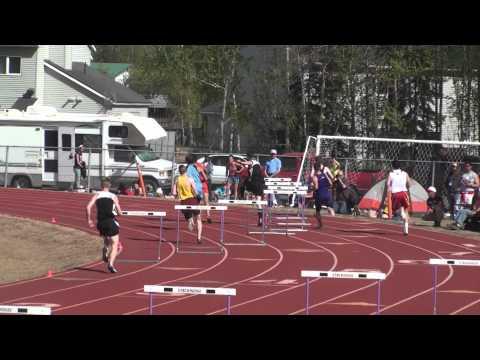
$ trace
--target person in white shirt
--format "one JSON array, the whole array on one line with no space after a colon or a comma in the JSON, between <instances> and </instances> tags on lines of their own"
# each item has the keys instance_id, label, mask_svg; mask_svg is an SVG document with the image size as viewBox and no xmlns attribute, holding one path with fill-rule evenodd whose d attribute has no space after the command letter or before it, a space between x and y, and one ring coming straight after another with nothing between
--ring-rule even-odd
<instances>
[{"instance_id":1,"label":"person in white shirt","mask_svg":"<svg viewBox=\"0 0 480 360\"><path fill-rule=\"evenodd\" d=\"M466 207L467 209L472 207L473 199L475 193L479 187L480 183L479 182L479 176L472 170L472 166L470 162L466 161L464 164L464 172L462 175L460 185L460 207L465 209Z\"/></svg>"},{"instance_id":2,"label":"person in white shirt","mask_svg":"<svg viewBox=\"0 0 480 360\"><path fill-rule=\"evenodd\" d=\"M392 163L393 171L389 175L387 182L387 188L392 197L392 211L395 212L400 210L403 223L403 231L404 235L408 235L408 228L409 216L408 211L410 203L408 192L411 183L408 174L404 171L400 169L400 164L398 160L394 160Z\"/></svg>"}]
</instances>

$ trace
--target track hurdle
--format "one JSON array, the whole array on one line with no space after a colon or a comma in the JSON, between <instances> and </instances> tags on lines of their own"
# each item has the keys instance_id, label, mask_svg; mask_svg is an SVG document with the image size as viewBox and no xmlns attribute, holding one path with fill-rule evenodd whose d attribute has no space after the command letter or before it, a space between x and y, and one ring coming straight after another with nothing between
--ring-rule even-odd
<instances>
[{"instance_id":1,"label":"track hurdle","mask_svg":"<svg viewBox=\"0 0 480 360\"><path fill-rule=\"evenodd\" d=\"M51 308L49 307L35 306L25 306L5 305L0 305L0 314L23 315L51 315Z\"/></svg>"},{"instance_id":2,"label":"track hurdle","mask_svg":"<svg viewBox=\"0 0 480 360\"><path fill-rule=\"evenodd\" d=\"M437 313L437 278L438 266L446 265L449 266L480 266L480 260L448 259L429 259L429 264L433 266L433 314L436 315Z\"/></svg>"},{"instance_id":3,"label":"track hurdle","mask_svg":"<svg viewBox=\"0 0 480 360\"><path fill-rule=\"evenodd\" d=\"M247 210L246 222L247 234L251 235L252 234L261 234L261 240L260 244L248 243L231 243L223 242L224 245L266 245L265 238L265 206L267 205L267 201L263 200L219 200L218 203L220 204L243 205L254 205L261 206L262 218L262 231L258 232L259 231L249 231L249 218L248 214L250 209ZM254 210L258 211L258 207Z\"/></svg>"},{"instance_id":4,"label":"track hurdle","mask_svg":"<svg viewBox=\"0 0 480 360\"><path fill-rule=\"evenodd\" d=\"M153 316L153 294L157 293L176 294L203 295L219 295L227 297L227 315L231 315L231 296L236 296L236 289L232 288L214 288L192 287L165 286L160 285L144 285L144 292L149 294L149 314Z\"/></svg>"},{"instance_id":5,"label":"track hurdle","mask_svg":"<svg viewBox=\"0 0 480 360\"><path fill-rule=\"evenodd\" d=\"M163 218L166 217L166 212L148 211L122 211L122 216L141 217L159 217L160 219L159 239L157 245L157 259L125 259L118 257L116 261L121 262L159 262L161 258L161 244L163 240Z\"/></svg>"},{"instance_id":6,"label":"track hurdle","mask_svg":"<svg viewBox=\"0 0 480 360\"><path fill-rule=\"evenodd\" d=\"M185 247L181 248L180 244L181 240L180 231L180 216L181 210L197 210L202 211L206 210L215 211L220 211L220 244L223 244L224 240L224 212L229 208L226 206L188 205L175 205L174 208L177 212L177 224L176 245L176 249L177 253L186 253L217 254L225 252L222 246L215 247L195 246ZM201 248L205 251L200 251Z\"/></svg>"},{"instance_id":7,"label":"track hurdle","mask_svg":"<svg viewBox=\"0 0 480 360\"><path fill-rule=\"evenodd\" d=\"M290 178L264 178L265 182L290 182L293 180Z\"/></svg>"},{"instance_id":8,"label":"track hurdle","mask_svg":"<svg viewBox=\"0 0 480 360\"><path fill-rule=\"evenodd\" d=\"M341 272L329 271L301 271L301 277L306 278L306 315L309 315L310 278L330 278L353 279L358 279L377 280L378 285L377 292L377 316L380 311L381 281L386 279L386 274L379 272L355 272L345 271Z\"/></svg>"},{"instance_id":9,"label":"track hurdle","mask_svg":"<svg viewBox=\"0 0 480 360\"><path fill-rule=\"evenodd\" d=\"M303 232L308 231L303 227L310 225L304 221L304 211L303 209L305 201L305 197L307 193L307 190L297 190L293 188L291 189L284 189L278 190L270 189L264 190L264 194L271 195L269 194L288 195L299 195L299 208L297 214L302 216L290 217L290 210L288 207L285 217L281 218L287 221L283 223L279 223L276 225L282 226L286 226L286 228L272 228L273 222L272 212L272 208L269 206L268 216L269 230L265 233L270 234L285 234L287 237L289 233L295 234L293 233L298 232ZM301 223L288 223L292 219L301 220ZM290 228L289 225L300 226L302 228Z\"/></svg>"}]
</instances>

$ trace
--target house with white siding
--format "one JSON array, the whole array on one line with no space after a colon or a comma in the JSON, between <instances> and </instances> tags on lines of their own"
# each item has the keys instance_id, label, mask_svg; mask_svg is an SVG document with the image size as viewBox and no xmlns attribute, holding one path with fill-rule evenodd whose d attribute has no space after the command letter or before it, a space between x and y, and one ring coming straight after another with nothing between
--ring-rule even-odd
<instances>
[{"instance_id":1,"label":"house with white siding","mask_svg":"<svg viewBox=\"0 0 480 360\"><path fill-rule=\"evenodd\" d=\"M51 106L62 112L92 113L96 114L105 113L118 113L129 112L142 116L148 116L148 109L151 102L139 94L117 82L109 76L90 67L95 49L94 45L0 45L0 109L6 109L15 108L21 110L32 104L38 105Z\"/></svg>"}]
</instances>

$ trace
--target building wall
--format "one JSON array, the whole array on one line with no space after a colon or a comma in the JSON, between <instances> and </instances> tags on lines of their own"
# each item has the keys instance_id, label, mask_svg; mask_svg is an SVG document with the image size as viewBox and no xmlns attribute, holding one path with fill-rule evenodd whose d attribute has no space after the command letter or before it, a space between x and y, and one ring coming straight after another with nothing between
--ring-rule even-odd
<instances>
[{"instance_id":1,"label":"building wall","mask_svg":"<svg viewBox=\"0 0 480 360\"><path fill-rule=\"evenodd\" d=\"M78 85L70 81L47 67L45 67L45 82L44 105L55 107L58 111L76 113L93 113L91 114L105 113L105 111L103 99L96 97ZM68 97L77 97L83 100L75 106L75 103L67 103Z\"/></svg>"},{"instance_id":2,"label":"building wall","mask_svg":"<svg viewBox=\"0 0 480 360\"><path fill-rule=\"evenodd\" d=\"M11 108L15 101L25 93L28 88L36 89L36 69L37 47L14 47L2 46L0 49L0 56L21 56L21 75L0 75L0 108Z\"/></svg>"},{"instance_id":3,"label":"building wall","mask_svg":"<svg viewBox=\"0 0 480 360\"><path fill-rule=\"evenodd\" d=\"M53 61L56 64L60 66L65 67L65 45L49 45L49 60Z\"/></svg>"},{"instance_id":4,"label":"building wall","mask_svg":"<svg viewBox=\"0 0 480 360\"><path fill-rule=\"evenodd\" d=\"M112 108L109 112L109 113L116 114L127 113L131 113L139 116L148 117L148 110L147 103L145 107L121 107L117 106Z\"/></svg>"},{"instance_id":5,"label":"building wall","mask_svg":"<svg viewBox=\"0 0 480 360\"><path fill-rule=\"evenodd\" d=\"M78 62L87 63L89 66L92 60L92 55L90 49L87 45L71 45L70 44L72 53L71 57L71 61L74 62Z\"/></svg>"},{"instance_id":6,"label":"building wall","mask_svg":"<svg viewBox=\"0 0 480 360\"><path fill-rule=\"evenodd\" d=\"M443 96L442 113L444 117L444 120L442 124L441 135L441 140L446 141L460 141L459 126L458 120L454 111L452 108L452 102L455 97L455 89L454 82L453 78L445 78L443 85ZM473 139L474 135L473 133L471 141L478 141L475 139Z\"/></svg>"}]
</instances>

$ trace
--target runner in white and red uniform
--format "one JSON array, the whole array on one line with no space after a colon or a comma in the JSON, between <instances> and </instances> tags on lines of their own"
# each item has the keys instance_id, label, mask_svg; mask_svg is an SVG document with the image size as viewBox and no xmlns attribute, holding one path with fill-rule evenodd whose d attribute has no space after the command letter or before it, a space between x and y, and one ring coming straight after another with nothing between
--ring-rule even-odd
<instances>
[{"instance_id":1,"label":"runner in white and red uniform","mask_svg":"<svg viewBox=\"0 0 480 360\"><path fill-rule=\"evenodd\" d=\"M401 217L403 221L403 231L404 235L408 235L408 224L409 218L408 211L410 203L408 192L410 185L410 179L407 173L400 169L400 162L396 160L392 162L393 171L389 175L387 182L387 186L388 192L392 194L392 211L395 212L399 210L401 211Z\"/></svg>"}]
</instances>

